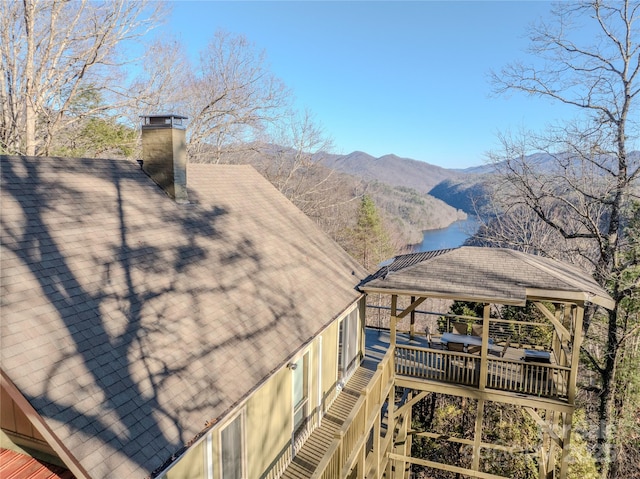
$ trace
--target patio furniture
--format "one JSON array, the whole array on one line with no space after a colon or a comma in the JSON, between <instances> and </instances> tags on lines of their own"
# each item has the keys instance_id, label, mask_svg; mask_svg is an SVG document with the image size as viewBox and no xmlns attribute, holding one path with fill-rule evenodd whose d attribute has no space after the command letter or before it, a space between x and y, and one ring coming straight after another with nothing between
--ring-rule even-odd
<instances>
[{"instance_id":1,"label":"patio furniture","mask_svg":"<svg viewBox=\"0 0 640 479\"><path fill-rule=\"evenodd\" d=\"M441 338L441 342L446 345L449 350L449 344L459 344L463 345L464 349L463 350L468 353L468 347L476 347L480 348L482 345L482 338L478 336L474 336L463 334L448 333L444 333ZM489 346L493 346L493 340L489 337Z\"/></svg>"},{"instance_id":2,"label":"patio furniture","mask_svg":"<svg viewBox=\"0 0 640 479\"><path fill-rule=\"evenodd\" d=\"M550 353L546 351L542 351L527 349L524 350L524 355L522 359L526 362L534 362L550 364L551 362L551 358Z\"/></svg>"},{"instance_id":3,"label":"patio furniture","mask_svg":"<svg viewBox=\"0 0 640 479\"><path fill-rule=\"evenodd\" d=\"M474 324L471 326L472 330L471 335L474 336L482 336L483 330L483 325L481 324Z\"/></svg>"},{"instance_id":4,"label":"patio furniture","mask_svg":"<svg viewBox=\"0 0 640 479\"><path fill-rule=\"evenodd\" d=\"M499 352L491 351L491 352L498 355L500 358L504 357L510 345L510 341L511 337L510 335L506 340L502 350L498 351Z\"/></svg>"},{"instance_id":5,"label":"patio furniture","mask_svg":"<svg viewBox=\"0 0 640 479\"><path fill-rule=\"evenodd\" d=\"M465 322L453 322L452 324L453 332L454 334L465 335L467 334L468 328L468 324Z\"/></svg>"}]
</instances>

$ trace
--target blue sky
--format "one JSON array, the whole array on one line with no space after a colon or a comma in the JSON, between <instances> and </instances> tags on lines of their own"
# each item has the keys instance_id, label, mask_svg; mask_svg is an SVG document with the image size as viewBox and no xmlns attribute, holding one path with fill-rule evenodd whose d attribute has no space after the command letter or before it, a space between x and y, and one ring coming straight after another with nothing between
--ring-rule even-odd
<instances>
[{"instance_id":1,"label":"blue sky","mask_svg":"<svg viewBox=\"0 0 640 479\"><path fill-rule=\"evenodd\" d=\"M308 108L333 142L336 153L346 154L358 149L377 157L390 153L450 168L461 168L482 164L487 151L497 146L497 132L524 128L541 129L545 124L572 113L546 101L522 96L492 97L488 75L490 69L497 70L510 61L526 59L526 30L531 21L548 16L551 4L547 2L489 1L410 2L336 1L259 2L183 1L175 0L169 21L163 28L183 41L195 59L218 28L244 35L260 50L265 51L272 71L292 89L299 109Z\"/></svg>"}]
</instances>

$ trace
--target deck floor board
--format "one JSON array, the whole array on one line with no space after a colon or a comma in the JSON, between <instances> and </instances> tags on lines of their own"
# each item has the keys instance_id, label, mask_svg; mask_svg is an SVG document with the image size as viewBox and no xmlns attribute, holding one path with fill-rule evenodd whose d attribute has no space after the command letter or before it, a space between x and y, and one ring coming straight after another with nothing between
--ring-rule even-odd
<instances>
[{"instance_id":1,"label":"deck floor board","mask_svg":"<svg viewBox=\"0 0 640 479\"><path fill-rule=\"evenodd\" d=\"M362 389L367 386L375 373L377 362L375 358L366 358L355 371L323 418L320 426L314 430L301 449L289 465L281 477L283 479L294 479L309 478L317 468L324 455L329 449L336 433L344 423L358 400Z\"/></svg>"}]
</instances>

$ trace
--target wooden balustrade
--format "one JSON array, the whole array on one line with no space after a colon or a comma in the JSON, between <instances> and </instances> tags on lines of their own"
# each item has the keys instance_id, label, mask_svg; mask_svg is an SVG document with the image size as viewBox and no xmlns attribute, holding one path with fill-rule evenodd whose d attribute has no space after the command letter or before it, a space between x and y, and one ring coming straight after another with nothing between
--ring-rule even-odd
<instances>
[{"instance_id":1,"label":"wooden balustrade","mask_svg":"<svg viewBox=\"0 0 640 479\"><path fill-rule=\"evenodd\" d=\"M472 385L477 385L479 380L480 357L476 355L440 350L434 350L408 346L396 346L395 363L396 374L459 384Z\"/></svg>"},{"instance_id":2,"label":"wooden balustrade","mask_svg":"<svg viewBox=\"0 0 640 479\"><path fill-rule=\"evenodd\" d=\"M331 445L323 457L311 478L316 479L334 479L344 477L362 454L362 448L366 447L366 438L375 421L380 421L380 411L392 385L393 372L392 370L391 351L390 349L379 364L376 372L366 388L362 392L353 409L341 428L337 432Z\"/></svg>"},{"instance_id":3,"label":"wooden balustrade","mask_svg":"<svg viewBox=\"0 0 640 479\"><path fill-rule=\"evenodd\" d=\"M563 400L567 398L567 389L569 380L570 368L556 365L488 357L488 362L486 388ZM479 355L398 345L395 349L395 372L399 375L471 386L478 386L481 359Z\"/></svg>"}]
</instances>

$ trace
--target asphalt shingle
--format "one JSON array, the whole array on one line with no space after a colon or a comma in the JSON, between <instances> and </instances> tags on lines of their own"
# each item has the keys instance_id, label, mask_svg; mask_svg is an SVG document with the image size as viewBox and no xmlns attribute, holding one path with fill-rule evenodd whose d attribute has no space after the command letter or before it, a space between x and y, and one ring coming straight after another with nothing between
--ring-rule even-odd
<instances>
[{"instance_id":1,"label":"asphalt shingle","mask_svg":"<svg viewBox=\"0 0 640 479\"><path fill-rule=\"evenodd\" d=\"M134 161L14 157L2 157L1 222L2 369L92 477L146 477L201 431L205 423L220 417L361 295L354 287L367 275L351 258L249 166L188 165L190 205L179 205L171 200L143 173Z\"/></svg>"},{"instance_id":2,"label":"asphalt shingle","mask_svg":"<svg viewBox=\"0 0 640 479\"><path fill-rule=\"evenodd\" d=\"M403 255L397 257L364 280L360 286L363 290L418 293L429 296L504 303L525 304L528 292L557 292L562 298L562 293L570 293L584 301L590 300L609 307L612 300L606 291L587 273L569 265L551 259L502 248L461 247L453 249Z\"/></svg>"}]
</instances>

